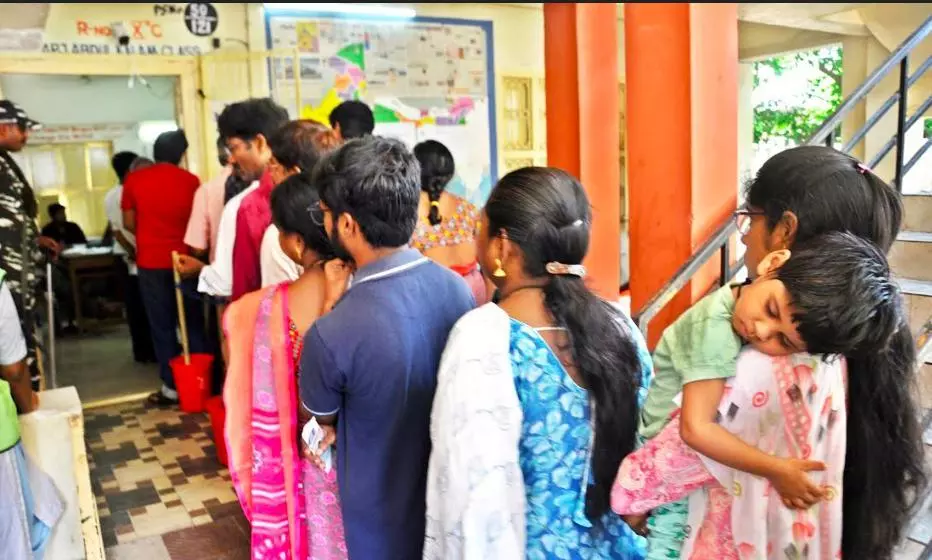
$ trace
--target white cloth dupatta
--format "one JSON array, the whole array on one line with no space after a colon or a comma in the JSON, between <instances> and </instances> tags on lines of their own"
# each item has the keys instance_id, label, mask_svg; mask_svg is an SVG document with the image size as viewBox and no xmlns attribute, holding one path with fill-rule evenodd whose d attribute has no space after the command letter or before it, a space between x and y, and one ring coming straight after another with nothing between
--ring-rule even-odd
<instances>
[{"instance_id":1,"label":"white cloth dupatta","mask_svg":"<svg viewBox=\"0 0 932 560\"><path fill-rule=\"evenodd\" d=\"M427 491L426 533L423 559L482 560L493 558L512 559L525 557L526 529L526 503L524 482L519 463L518 448L523 419L521 406L515 390L510 358L510 321L508 315L496 305L490 303L469 313L459 320L452 331L441 360L431 419L432 452L429 463Z\"/></svg>"}]
</instances>

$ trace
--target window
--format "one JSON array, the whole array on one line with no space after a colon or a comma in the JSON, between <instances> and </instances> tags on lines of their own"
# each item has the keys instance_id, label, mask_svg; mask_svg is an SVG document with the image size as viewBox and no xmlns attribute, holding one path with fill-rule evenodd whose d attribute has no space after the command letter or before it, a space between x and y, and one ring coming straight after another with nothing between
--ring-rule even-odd
<instances>
[{"instance_id":1,"label":"window","mask_svg":"<svg viewBox=\"0 0 932 560\"><path fill-rule=\"evenodd\" d=\"M46 209L49 204L58 202L66 206L69 220L78 223L89 237L102 235L108 224L103 206L103 199L107 191L117 183L117 178L110 165L113 150L110 142L95 142L51 144L27 147L20 153L18 158L24 173L35 191L39 206L39 222L43 225L49 221Z\"/></svg>"},{"instance_id":2,"label":"window","mask_svg":"<svg viewBox=\"0 0 932 560\"><path fill-rule=\"evenodd\" d=\"M504 150L508 151L519 150L534 150L534 120L532 90L533 79L529 78L517 77L505 77L503 81L504 89Z\"/></svg>"}]
</instances>

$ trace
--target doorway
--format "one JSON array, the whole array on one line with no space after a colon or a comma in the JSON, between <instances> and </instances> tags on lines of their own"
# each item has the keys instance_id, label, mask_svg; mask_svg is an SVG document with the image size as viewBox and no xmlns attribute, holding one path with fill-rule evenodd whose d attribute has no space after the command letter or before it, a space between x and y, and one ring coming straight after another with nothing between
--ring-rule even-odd
<instances>
[{"instance_id":1,"label":"doorway","mask_svg":"<svg viewBox=\"0 0 932 560\"><path fill-rule=\"evenodd\" d=\"M128 150L144 158L152 158L152 144L159 133L184 127L191 140L186 166L196 174L201 167L200 130L197 114L197 63L195 59L159 57L140 58L70 55L0 56L0 90L3 98L13 100L44 127L31 135L26 149L14 155L37 194L41 228L51 220L51 210L65 213L67 221L79 226L87 241L71 244L52 265L56 313L53 322L44 326L47 351L44 372L45 386L75 386L85 407L133 399L159 388L158 366L134 361L124 303L127 283L133 281L124 258L112 252L113 243L103 199L120 182L110 164L113 154ZM57 334L52 345L50 330Z\"/></svg>"}]
</instances>

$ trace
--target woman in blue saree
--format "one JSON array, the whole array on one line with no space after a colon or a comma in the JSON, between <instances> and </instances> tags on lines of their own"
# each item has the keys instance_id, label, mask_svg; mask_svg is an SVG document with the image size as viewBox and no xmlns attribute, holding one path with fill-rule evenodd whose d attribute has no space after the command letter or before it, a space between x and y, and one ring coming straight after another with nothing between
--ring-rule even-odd
<instances>
[{"instance_id":1,"label":"woman in blue saree","mask_svg":"<svg viewBox=\"0 0 932 560\"><path fill-rule=\"evenodd\" d=\"M577 180L559 169L527 168L509 173L496 185L485 208L478 237L481 270L488 272L500 295L499 299L464 316L451 333L440 367L431 423L433 449L428 472L426 558L642 559L644 542L608 507L611 484L619 463L634 447L638 411L650 373L650 360L644 341L629 319L613 305L597 297L585 286L583 261L589 246L591 211L584 190Z\"/></svg>"}]
</instances>

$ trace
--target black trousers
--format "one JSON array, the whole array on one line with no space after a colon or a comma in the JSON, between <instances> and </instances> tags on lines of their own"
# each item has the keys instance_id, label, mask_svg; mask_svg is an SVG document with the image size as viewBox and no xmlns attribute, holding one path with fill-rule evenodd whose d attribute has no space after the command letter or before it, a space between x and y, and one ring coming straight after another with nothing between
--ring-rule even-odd
<instances>
[{"instance_id":1,"label":"black trousers","mask_svg":"<svg viewBox=\"0 0 932 560\"><path fill-rule=\"evenodd\" d=\"M218 313L218 304L214 302L210 302L207 307L207 324L206 335L208 350L214 357L212 375L212 395L221 395L223 390L223 386L225 379L225 366L223 356Z\"/></svg>"},{"instance_id":2,"label":"black trousers","mask_svg":"<svg viewBox=\"0 0 932 560\"><path fill-rule=\"evenodd\" d=\"M124 284L124 302L127 320L130 332L133 356L136 362L145 363L153 363L157 361L154 349L148 320L141 296L140 291L138 276L129 274L126 264L121 262Z\"/></svg>"}]
</instances>

